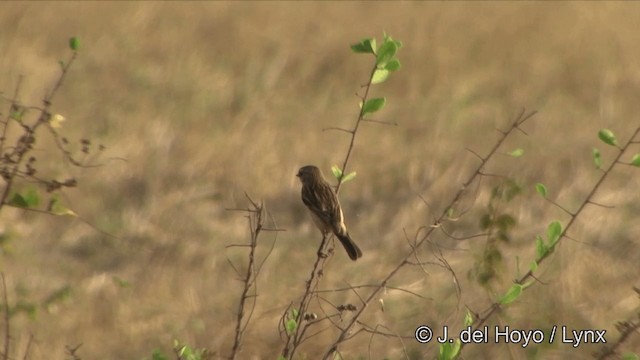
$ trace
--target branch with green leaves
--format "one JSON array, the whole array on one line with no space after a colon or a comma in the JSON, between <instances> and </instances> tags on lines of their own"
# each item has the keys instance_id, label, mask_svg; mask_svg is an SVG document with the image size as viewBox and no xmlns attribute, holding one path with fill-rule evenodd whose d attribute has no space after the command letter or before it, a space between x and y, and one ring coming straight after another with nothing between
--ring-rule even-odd
<instances>
[{"instance_id":1,"label":"branch with green leaves","mask_svg":"<svg viewBox=\"0 0 640 360\"><path fill-rule=\"evenodd\" d=\"M353 336L360 330L353 331L354 327L366 309L374 300L380 292L384 290L392 279L407 265L417 265L410 260L417 258L416 251L428 243L434 230L442 228L442 223L451 218L454 206L459 203L463 196L474 181L483 175L482 171L489 160L495 155L506 140L514 131L524 131L520 128L525 122L536 114L535 111L528 113L523 109L513 121L506 131L498 131L502 135L495 143L493 147L485 157L479 156L480 162L478 166L464 183L432 225L424 228L425 232L419 232L420 238L416 237L415 241L411 245L411 249L403 258L378 284L376 288L367 296L362 296L362 305L345 326L340 329L340 333L329 349L322 357L326 360L331 359L341 344ZM446 355L444 358L451 359L459 354L461 344L459 340L453 343L442 344L440 351L441 356ZM422 263L416 264L422 267Z\"/></svg>"},{"instance_id":2,"label":"branch with green leaves","mask_svg":"<svg viewBox=\"0 0 640 360\"><path fill-rule=\"evenodd\" d=\"M351 135L348 149L345 158L341 167L334 165L331 170L337 180L336 193L338 193L342 184L355 178L356 172L345 173L353 152L356 136L361 123L368 121L379 123L385 122L372 120L366 117L382 109L386 103L386 99L382 97L376 98L370 98L370 91L373 85L380 84L387 80L391 73L400 69L400 63L396 56L402 45L400 41L395 40L384 33L382 42L378 48L376 44L376 39L370 38L365 39L351 46L352 52L370 54L375 58L368 80L364 86L364 93L359 100L360 112L352 129L331 128L349 133ZM306 284L305 291L297 307L289 306L281 317L280 329L286 336L286 343L281 353L280 359L292 359L300 345L314 334L308 335L310 328L331 319L331 314L319 319L317 315L309 311L312 300L317 298L317 289L323 274L325 264L331 252L328 248L333 244L328 236L323 236L318 252L318 255ZM340 311L355 311L353 306L346 305L335 310Z\"/></svg>"},{"instance_id":3,"label":"branch with green leaves","mask_svg":"<svg viewBox=\"0 0 640 360\"><path fill-rule=\"evenodd\" d=\"M369 54L375 58L368 81L364 86L364 92L359 103L360 111L352 130L341 129L351 135L348 149L345 158L341 167L334 165L331 170L338 182L336 186L336 193L338 193L342 184L343 183L356 177L356 171L346 174L346 170L353 151L357 132L361 123L367 121L385 124L390 124L380 121L375 121L365 116L376 113L384 107L386 103L386 97L369 98L372 85L380 84L386 81L392 72L399 70L401 66L399 61L396 56L398 51L402 46L401 42L384 33L382 42L378 48L377 43L375 38L367 38L360 41L359 43L351 45L352 51L356 53Z\"/></svg>"},{"instance_id":4,"label":"branch with green leaves","mask_svg":"<svg viewBox=\"0 0 640 360\"><path fill-rule=\"evenodd\" d=\"M31 153L36 143L42 136L41 129L47 129L53 137L58 148L73 165L81 167L89 167L80 161L75 159L67 148L68 140L59 134L59 129L65 119L63 115L51 113L52 100L62 85L71 66L78 56L79 40L74 37L69 40L69 47L72 52L67 61L60 61L60 75L50 91L44 97L42 107L24 105L19 101L22 79L18 81L13 96L9 99L3 99L9 102L10 108L4 120L0 124L0 130L2 134L0 138L0 174L6 183L0 194L0 209L6 205L31 211L61 216L61 215L78 216L75 212L61 203L59 190L77 186L76 180L72 178L61 180L47 178L39 173L37 157ZM91 141L83 138L80 142L80 151L87 156L92 150ZM16 182L20 178L26 182L39 184L40 188L31 186L23 189L16 189ZM7 136L16 132L9 129L16 126L19 130L18 136ZM38 114L34 117L28 116L34 111ZM41 187L49 195L44 197ZM103 150L104 146L99 146L99 151Z\"/></svg>"},{"instance_id":5,"label":"branch with green leaves","mask_svg":"<svg viewBox=\"0 0 640 360\"><path fill-rule=\"evenodd\" d=\"M608 167L603 170L601 154L597 148L593 148L592 157L596 168L604 172L575 212L570 211L548 198L549 189L543 184L538 182L535 186L536 192L566 213L570 215L570 219L564 228L559 220L554 220L548 225L545 238L539 235L535 237L535 244L536 258L531 263L527 272L518 278L510 288L495 302L479 314L474 314L475 320L471 323L465 322L465 326L481 327L498 309L517 300L528 287L532 286L535 282L534 274L541 263L551 255L561 240L566 237L578 217L588 204L599 205L593 199L598 190L616 165L628 165L640 168L640 153L635 153L627 163L622 159L631 145L640 143L640 139L636 139L640 131L639 126L623 146L619 146L617 138L611 130L603 129L598 132L598 138L604 143L617 149L618 153ZM465 344L462 344L456 347L456 351L452 352L446 357L440 359L452 359L458 356ZM468 309L466 319L471 316Z\"/></svg>"}]
</instances>

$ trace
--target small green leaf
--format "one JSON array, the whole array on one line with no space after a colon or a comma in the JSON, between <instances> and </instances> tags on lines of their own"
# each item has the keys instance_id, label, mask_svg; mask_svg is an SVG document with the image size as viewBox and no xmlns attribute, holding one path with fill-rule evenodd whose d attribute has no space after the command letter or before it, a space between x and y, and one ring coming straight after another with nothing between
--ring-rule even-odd
<instances>
[{"instance_id":1,"label":"small green leaf","mask_svg":"<svg viewBox=\"0 0 640 360\"><path fill-rule=\"evenodd\" d=\"M386 100L385 98L374 98L366 101L363 106L362 110L362 114L372 113L376 112L384 107Z\"/></svg>"},{"instance_id":2,"label":"small green leaf","mask_svg":"<svg viewBox=\"0 0 640 360\"><path fill-rule=\"evenodd\" d=\"M34 187L29 187L24 194L24 198L26 201L28 205L28 207L33 208L38 206L40 202L40 196L38 190Z\"/></svg>"},{"instance_id":3,"label":"small green leaf","mask_svg":"<svg viewBox=\"0 0 640 360\"><path fill-rule=\"evenodd\" d=\"M389 61L385 67L386 70L392 71L396 71L400 69L401 67L401 65L398 59L393 59Z\"/></svg>"},{"instance_id":4,"label":"small green leaf","mask_svg":"<svg viewBox=\"0 0 640 360\"><path fill-rule=\"evenodd\" d=\"M21 122L24 115L26 111L26 109L22 107L18 106L17 106L13 108L9 115L10 118L19 122Z\"/></svg>"},{"instance_id":5,"label":"small green leaf","mask_svg":"<svg viewBox=\"0 0 640 360\"><path fill-rule=\"evenodd\" d=\"M152 353L152 360L168 360L168 359L164 353L162 353L162 351L158 349L154 349Z\"/></svg>"},{"instance_id":6,"label":"small green leaf","mask_svg":"<svg viewBox=\"0 0 640 360\"><path fill-rule=\"evenodd\" d=\"M454 343L447 342L439 345L439 353L438 360L451 360L455 359L458 355L460 351L461 347L461 343L460 339L456 339Z\"/></svg>"},{"instance_id":7,"label":"small green leaf","mask_svg":"<svg viewBox=\"0 0 640 360\"><path fill-rule=\"evenodd\" d=\"M376 69L374 73L373 74L371 81L372 84L378 84L384 82L388 77L390 73L389 70L383 69Z\"/></svg>"},{"instance_id":8,"label":"small green leaf","mask_svg":"<svg viewBox=\"0 0 640 360\"><path fill-rule=\"evenodd\" d=\"M376 52L376 43L375 39L368 38L360 41L359 43L351 45L352 52L353 51L357 53L370 53L375 54Z\"/></svg>"},{"instance_id":9,"label":"small green leaf","mask_svg":"<svg viewBox=\"0 0 640 360\"><path fill-rule=\"evenodd\" d=\"M520 148L518 148L508 153L508 155L513 156L511 157L516 157L516 158L520 157L524 154L524 150Z\"/></svg>"},{"instance_id":10,"label":"small green leaf","mask_svg":"<svg viewBox=\"0 0 640 360\"><path fill-rule=\"evenodd\" d=\"M470 326L473 324L474 320L474 318L469 309L467 309L466 312L464 319L464 325L466 326Z\"/></svg>"},{"instance_id":11,"label":"small green leaf","mask_svg":"<svg viewBox=\"0 0 640 360\"><path fill-rule=\"evenodd\" d=\"M538 265L537 261L532 261L530 265L530 269L533 273L534 272L537 270L538 266Z\"/></svg>"},{"instance_id":12,"label":"small green leaf","mask_svg":"<svg viewBox=\"0 0 640 360\"><path fill-rule=\"evenodd\" d=\"M638 167L640 167L640 154L635 154L632 159L631 161L631 165Z\"/></svg>"},{"instance_id":13,"label":"small green leaf","mask_svg":"<svg viewBox=\"0 0 640 360\"><path fill-rule=\"evenodd\" d=\"M69 41L69 45L71 49L71 50L76 51L78 50L80 44L79 43L79 39L76 37L71 37Z\"/></svg>"},{"instance_id":14,"label":"small green leaf","mask_svg":"<svg viewBox=\"0 0 640 360\"><path fill-rule=\"evenodd\" d=\"M389 42L394 42L398 50L399 49L403 46L403 45L401 41L395 40L390 36L385 33L383 33L383 38L385 42L391 41Z\"/></svg>"},{"instance_id":15,"label":"small green leaf","mask_svg":"<svg viewBox=\"0 0 640 360\"><path fill-rule=\"evenodd\" d=\"M611 130L607 129L603 129L598 132L598 137L605 143L609 145L616 146L617 146L617 142L616 138L614 134Z\"/></svg>"},{"instance_id":16,"label":"small green leaf","mask_svg":"<svg viewBox=\"0 0 640 360\"><path fill-rule=\"evenodd\" d=\"M537 261L544 257L546 254L548 250L547 246L544 242L542 238L538 235L537 237L536 235L536 256L537 254L536 261Z\"/></svg>"},{"instance_id":17,"label":"small green leaf","mask_svg":"<svg viewBox=\"0 0 640 360\"><path fill-rule=\"evenodd\" d=\"M67 215L76 217L78 215L73 211L62 204L58 196L53 196L50 201L48 207L48 211L54 215L61 216Z\"/></svg>"},{"instance_id":18,"label":"small green leaf","mask_svg":"<svg viewBox=\"0 0 640 360\"><path fill-rule=\"evenodd\" d=\"M15 193L11 199L7 202L8 205L16 207L24 208L28 208L28 204L27 202L21 194L17 193Z\"/></svg>"},{"instance_id":19,"label":"small green leaf","mask_svg":"<svg viewBox=\"0 0 640 360\"><path fill-rule=\"evenodd\" d=\"M39 193L36 188L30 188L20 193L15 192L7 203L7 204L14 207L27 208L33 208L37 207L40 201Z\"/></svg>"},{"instance_id":20,"label":"small green leaf","mask_svg":"<svg viewBox=\"0 0 640 360\"><path fill-rule=\"evenodd\" d=\"M295 333L297 326L297 322L293 319L289 319L286 323L286 330L288 335L291 335Z\"/></svg>"},{"instance_id":21,"label":"small green leaf","mask_svg":"<svg viewBox=\"0 0 640 360\"><path fill-rule=\"evenodd\" d=\"M461 341L460 339L456 339L451 353L452 359L455 359L459 354L461 347Z\"/></svg>"},{"instance_id":22,"label":"small green leaf","mask_svg":"<svg viewBox=\"0 0 640 360\"><path fill-rule=\"evenodd\" d=\"M447 217L449 218L453 218L454 214L455 214L455 210L453 208L449 208L447 211Z\"/></svg>"},{"instance_id":23,"label":"small green leaf","mask_svg":"<svg viewBox=\"0 0 640 360\"><path fill-rule=\"evenodd\" d=\"M342 176L342 171L337 165L333 165L331 168L333 174L335 178L339 180Z\"/></svg>"},{"instance_id":24,"label":"small green leaf","mask_svg":"<svg viewBox=\"0 0 640 360\"><path fill-rule=\"evenodd\" d=\"M599 149L598 149L594 147L592 150L592 152L594 163L596 167L596 168L600 169L602 165L601 153L600 153Z\"/></svg>"},{"instance_id":25,"label":"small green leaf","mask_svg":"<svg viewBox=\"0 0 640 360\"><path fill-rule=\"evenodd\" d=\"M398 47L394 41L384 41L377 53L376 63L379 68L383 68L386 67L387 63L393 59L397 51Z\"/></svg>"},{"instance_id":26,"label":"small green leaf","mask_svg":"<svg viewBox=\"0 0 640 360\"><path fill-rule=\"evenodd\" d=\"M640 360L640 356L634 353L628 352L629 353L625 353L622 357L622 360Z\"/></svg>"},{"instance_id":27,"label":"small green leaf","mask_svg":"<svg viewBox=\"0 0 640 360\"><path fill-rule=\"evenodd\" d=\"M452 359L451 354L451 343L444 343L439 345L439 353L438 360L448 360Z\"/></svg>"},{"instance_id":28,"label":"small green leaf","mask_svg":"<svg viewBox=\"0 0 640 360\"><path fill-rule=\"evenodd\" d=\"M536 191L543 197L546 198L547 196L547 189L545 185L541 183L536 183L535 186Z\"/></svg>"},{"instance_id":29,"label":"small green leaf","mask_svg":"<svg viewBox=\"0 0 640 360\"><path fill-rule=\"evenodd\" d=\"M549 226L547 232L548 242L548 246L551 248L556 244L560 237L561 231L562 233L562 228L561 224L557 221L553 221Z\"/></svg>"},{"instance_id":30,"label":"small green leaf","mask_svg":"<svg viewBox=\"0 0 640 360\"><path fill-rule=\"evenodd\" d=\"M342 180L343 183L351 180L355 178L357 173L354 171L344 176L344 178Z\"/></svg>"},{"instance_id":31,"label":"small green leaf","mask_svg":"<svg viewBox=\"0 0 640 360\"><path fill-rule=\"evenodd\" d=\"M502 304L508 304L514 301L521 295L523 288L523 286L519 284L513 284L512 286L507 292L499 301Z\"/></svg>"}]
</instances>

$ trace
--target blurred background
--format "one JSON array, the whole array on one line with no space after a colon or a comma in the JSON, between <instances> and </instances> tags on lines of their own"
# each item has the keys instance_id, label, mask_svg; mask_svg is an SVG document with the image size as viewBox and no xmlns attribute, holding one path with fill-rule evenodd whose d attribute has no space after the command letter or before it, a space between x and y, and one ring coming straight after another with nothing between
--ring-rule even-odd
<instances>
[{"instance_id":1,"label":"blurred background","mask_svg":"<svg viewBox=\"0 0 640 360\"><path fill-rule=\"evenodd\" d=\"M0 218L3 241L0 263L6 278L9 302L27 309L11 318L14 357L21 357L32 334L31 359L64 359L66 346L82 345L78 353L89 359L145 359L157 348L168 353L175 338L225 357L230 351L241 284L228 260L240 267L246 263L246 248L226 248L249 240L245 215L226 209L248 207L244 192L263 202L282 233L264 235L261 256L277 241L259 277L257 305L246 336L242 359L275 359L283 345L277 326L284 310L302 294L320 238L301 203L296 173L301 165L316 164L330 177L330 165L341 165L348 148L349 135L326 127L352 128L358 115L358 99L374 58L352 53L348 46L366 37L382 37L383 31L404 44L398 55L403 67L385 83L373 88L373 96L386 96L387 106L371 118L398 126L362 123L348 169L358 176L341 188L340 197L350 231L365 256L353 264L339 247L325 271L322 289L378 283L410 251L408 240L440 214L480 162L468 149L484 156L523 107L538 111L487 165L484 172L514 179L523 189L517 198L492 204L516 220L508 241L498 244L501 257L490 283L480 284L477 274L489 242L485 236L456 241L439 232L433 239L455 272L462 292L458 299L452 275L440 267L430 248L419 251L422 260L436 265L404 268L390 283L428 298L389 289L379 294L385 308L372 304L362 321L408 337L421 324L460 330L466 306L476 313L487 308L535 258L534 238L555 218L565 225L571 217L534 193L536 181L548 186L550 199L575 212L603 173L593 166L592 147L600 148L605 168L618 153L598 140L598 129L610 128L624 145L638 125L640 80L640 3L487 3L269 2L161 3L7 2L0 4L0 89L6 99L24 74L20 100L37 106L59 75L59 61L69 58L68 39L75 35L82 41L79 54L53 104L53 111L66 117L61 133L74 141L85 138L107 147L96 160L103 167L76 169L43 142L36 145L39 163L51 178L76 177L79 187L65 191L63 199L81 218L55 217L3 207ZM639 169L617 164L593 199L610 207L587 206L552 256L539 266L538 283L490 319L489 324L547 331L554 325L578 329L606 329L609 343L619 338L614 323L635 316L640 302L631 287L640 285ZM438 346L360 333L341 347L343 358L432 359ZM575 347L557 342L544 345L495 344L466 346L464 358L559 359L589 357L601 344ZM505 180L494 176L476 182L459 207L470 211L445 228L459 239L482 232L479 221L491 202L491 191ZM335 336L329 330L305 343L300 358L314 359ZM353 291L325 295L334 304L359 302ZM640 352L640 337L635 333L621 349ZM518 147L526 151L520 159L505 155ZM0 109L5 116L10 104L4 99ZM640 151L637 145L622 159Z\"/></svg>"}]
</instances>

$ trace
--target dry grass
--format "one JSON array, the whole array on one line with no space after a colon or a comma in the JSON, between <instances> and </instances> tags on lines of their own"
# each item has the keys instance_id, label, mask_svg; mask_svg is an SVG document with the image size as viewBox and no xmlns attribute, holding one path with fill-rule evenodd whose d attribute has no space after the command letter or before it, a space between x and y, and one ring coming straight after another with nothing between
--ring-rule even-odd
<instances>
[{"instance_id":1,"label":"dry grass","mask_svg":"<svg viewBox=\"0 0 640 360\"><path fill-rule=\"evenodd\" d=\"M10 94L20 74L26 75L24 101L37 104L55 76L70 35L82 39L81 54L53 107L67 117L66 131L70 138L88 137L109 147L104 156L125 158L90 171L58 166L53 175L74 174L81 185L65 196L73 209L101 229L118 236L107 238L79 221L26 214L3 208L1 229L12 234L12 252L2 256L2 270L7 275L11 299L41 300L67 284L73 290L67 301L40 311L34 321L22 316L14 317L14 346L23 348L30 331L36 338L31 358L64 358L64 345L84 344L79 353L90 359L139 359L150 355L153 348L169 349L173 337L224 354L230 349L239 285L224 256L241 262L242 251L225 251L225 245L245 241L247 234L245 219L224 209L245 206L243 191L263 199L280 226L286 229L260 279L260 301L245 346L245 358L274 359L282 344L275 327L284 307L301 293L319 238L303 210L294 171L310 162L325 169L344 158L347 136L322 128L351 125L357 114L357 98L353 95L368 74L369 59L351 54L347 45L365 36L380 36L383 30L405 43L399 55L404 67L376 92L388 97L389 106L375 118L399 123L394 128L366 124L359 135L351 167L359 176L340 193L352 234L363 249L365 257L353 265L338 251L324 281L325 288L373 282L391 268L406 248L403 229L411 233L440 212L477 161L465 148L484 154L495 141L496 133L523 105L541 112L526 128L529 134L511 139L509 145L527 150L522 160L502 156L489 165L491 172L513 176L527 186L527 193L509 207L519 220L515 242L508 247L504 275L496 289L505 290L515 273L515 256L525 265L533 256L533 235L543 232L549 220L567 216L530 193L532 182L547 183L554 199L573 210L598 179L589 157L598 128L612 128L624 141L638 124L640 83L640 4L634 3L208 3L34 3L0 4L0 90ZM640 260L638 170L619 167L597 198L616 209L589 208L571 235L580 242L566 240L540 272L547 285L537 285L494 321L521 329L548 328L553 324L609 330L607 339L615 339L614 321L629 317L639 306L630 286L637 285ZM427 303L393 291L384 294L386 313L372 308L367 320L409 335L419 324L458 324L451 279L434 268L430 276L407 272L393 282L433 298ZM469 346L466 358L586 358L597 347L542 346L523 349L517 346ZM445 254L462 280L464 302L479 311L491 303L485 291L465 278L483 241L455 242ZM374 341L375 358L403 356L398 341ZM359 336L344 347L347 359L367 355L368 338ZM477 216L473 213L453 227L458 235L477 232ZM405 342L416 360L422 352L433 355L435 347ZM321 341L306 347L308 358L321 348ZM113 275L132 283L124 289L113 283ZM627 346L638 351L640 342L636 335ZM434 212L424 207L417 194L427 198ZM351 293L334 301L357 301ZM479 196L477 207L486 205L486 195ZM488 178L482 183L486 190L496 181ZM604 159L613 153L603 148Z\"/></svg>"}]
</instances>

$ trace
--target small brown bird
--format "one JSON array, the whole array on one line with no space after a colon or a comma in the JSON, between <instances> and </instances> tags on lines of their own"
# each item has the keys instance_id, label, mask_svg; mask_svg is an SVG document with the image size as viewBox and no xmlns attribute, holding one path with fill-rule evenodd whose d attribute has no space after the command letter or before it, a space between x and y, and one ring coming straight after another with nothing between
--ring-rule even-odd
<instances>
[{"instance_id":1,"label":"small brown bird","mask_svg":"<svg viewBox=\"0 0 640 360\"><path fill-rule=\"evenodd\" d=\"M320 169L312 165L308 165L299 169L297 174L302 184L301 194L303 203L307 206L316 225L324 236L332 232L341 242L350 258L355 261L362 256L362 252L351 238L346 228L344 221L344 216L337 197L333 189L325 179Z\"/></svg>"}]
</instances>

